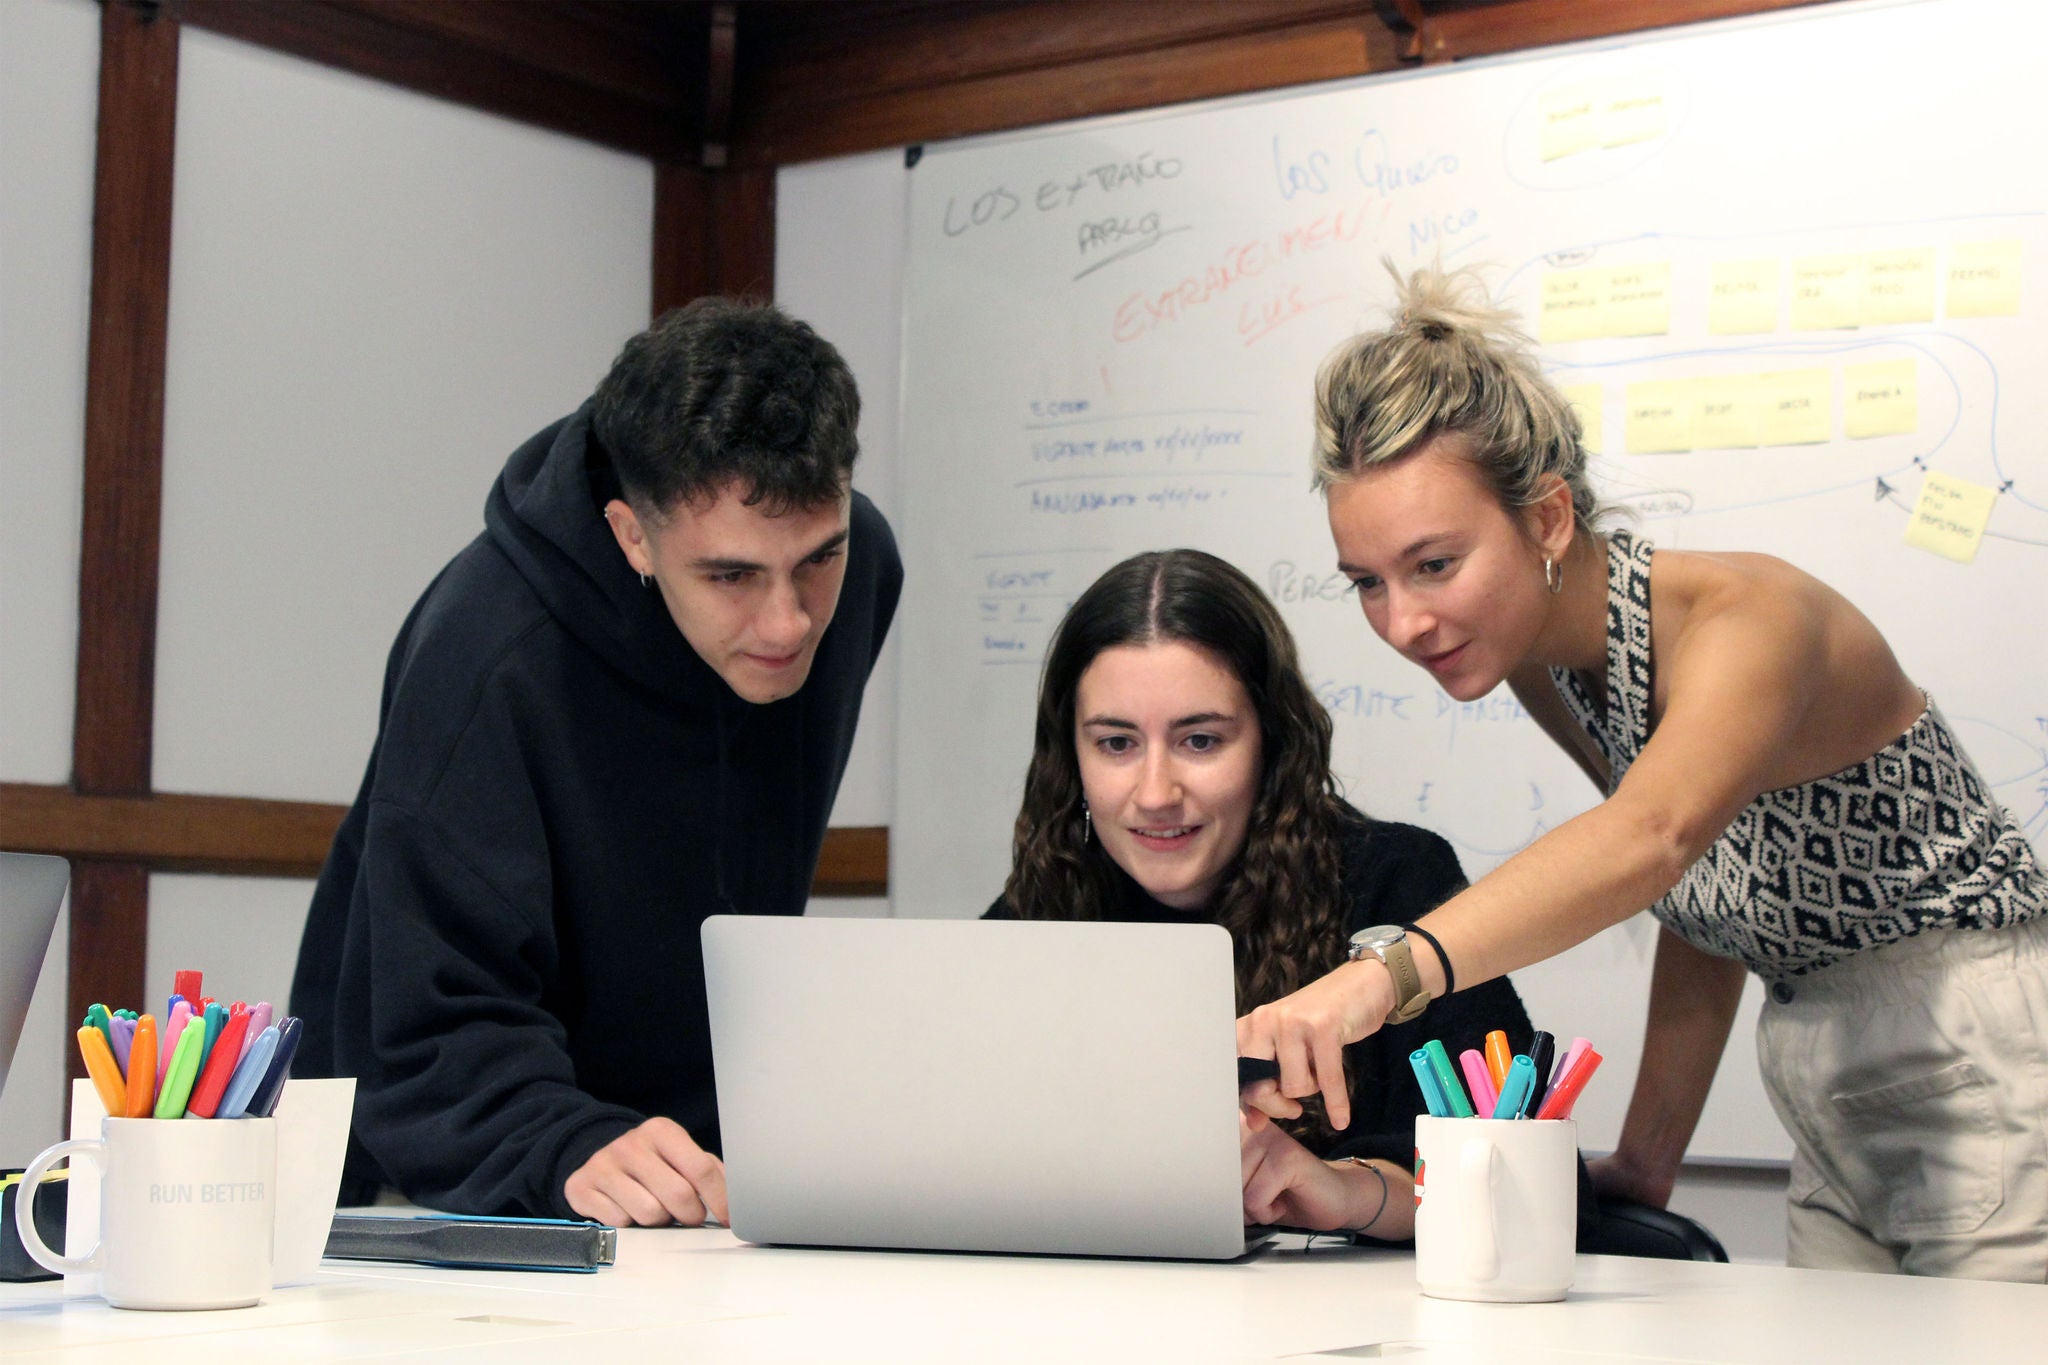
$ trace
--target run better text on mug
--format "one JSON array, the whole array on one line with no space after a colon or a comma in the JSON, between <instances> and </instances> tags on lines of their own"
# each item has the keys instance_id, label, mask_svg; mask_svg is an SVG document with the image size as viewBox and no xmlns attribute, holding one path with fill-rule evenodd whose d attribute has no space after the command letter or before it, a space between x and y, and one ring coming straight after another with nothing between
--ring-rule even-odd
<instances>
[{"instance_id":1,"label":"run better text on mug","mask_svg":"<svg viewBox=\"0 0 2048 1365\"><path fill-rule=\"evenodd\" d=\"M103 1120L102 1137L61 1142L40 1154L25 1172L15 1218L24 1249L45 1268L66 1273L98 1273L101 1295L114 1307L141 1309L215 1309L254 1305L271 1288L276 1166L275 1119L201 1119L109 1118ZM102 1166L99 1240L83 1256L58 1255L43 1242L32 1223L33 1193L46 1170L66 1157L92 1159Z\"/></svg>"},{"instance_id":2,"label":"run better text on mug","mask_svg":"<svg viewBox=\"0 0 2048 1365\"><path fill-rule=\"evenodd\" d=\"M1577 1206L1577 1126L1569 1120L1501 1120L1420 1116L1416 1122L1417 1173L1415 1233L1418 1281L1424 1294L1438 1298L1506 1302L1563 1300L1574 1278Z\"/></svg>"}]
</instances>

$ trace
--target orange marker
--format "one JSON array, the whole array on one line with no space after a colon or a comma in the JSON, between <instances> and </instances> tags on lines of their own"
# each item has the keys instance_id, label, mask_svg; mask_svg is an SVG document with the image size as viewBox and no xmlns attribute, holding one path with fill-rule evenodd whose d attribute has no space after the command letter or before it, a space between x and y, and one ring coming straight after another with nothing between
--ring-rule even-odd
<instances>
[{"instance_id":1,"label":"orange marker","mask_svg":"<svg viewBox=\"0 0 2048 1365\"><path fill-rule=\"evenodd\" d=\"M77 1036L87 1070L107 1114L116 1117L125 1116L126 1093L123 1079L105 1035L97 1026L86 1026L78 1029Z\"/></svg>"},{"instance_id":2,"label":"orange marker","mask_svg":"<svg viewBox=\"0 0 2048 1365\"><path fill-rule=\"evenodd\" d=\"M157 1052L156 1021L153 1015L145 1014L138 1019L130 1053L125 1099L125 1116L131 1118L149 1118L154 1106L157 1075Z\"/></svg>"},{"instance_id":3,"label":"orange marker","mask_svg":"<svg viewBox=\"0 0 2048 1365\"><path fill-rule=\"evenodd\" d=\"M1512 1056L1505 1031L1493 1030L1485 1036L1485 1054L1486 1064L1497 1091L1503 1087L1512 1062Z\"/></svg>"},{"instance_id":4,"label":"orange marker","mask_svg":"<svg viewBox=\"0 0 2048 1365\"><path fill-rule=\"evenodd\" d=\"M207 1057L198 1079L194 1084L186 1108L187 1117L210 1118L214 1116L240 1056L242 1043L251 1015L245 1010L229 1019Z\"/></svg>"}]
</instances>

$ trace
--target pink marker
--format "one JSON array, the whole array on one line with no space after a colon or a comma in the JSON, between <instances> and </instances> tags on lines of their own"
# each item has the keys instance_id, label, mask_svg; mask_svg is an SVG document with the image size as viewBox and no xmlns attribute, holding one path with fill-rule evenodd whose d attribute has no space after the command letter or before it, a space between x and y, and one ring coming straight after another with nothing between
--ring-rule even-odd
<instances>
[{"instance_id":1,"label":"pink marker","mask_svg":"<svg viewBox=\"0 0 2048 1365\"><path fill-rule=\"evenodd\" d=\"M1460 1055L1460 1064L1470 1090L1472 1103L1476 1113L1482 1116L1492 1116L1498 1104L1498 1093L1483 1055L1479 1050L1467 1048Z\"/></svg>"},{"instance_id":2,"label":"pink marker","mask_svg":"<svg viewBox=\"0 0 2048 1365\"><path fill-rule=\"evenodd\" d=\"M270 1025L273 1014L273 1006L268 1002L259 1002L249 1010L251 1018L237 1064L239 1066L241 1060L246 1058L255 1041L262 1031Z\"/></svg>"},{"instance_id":3,"label":"pink marker","mask_svg":"<svg viewBox=\"0 0 2048 1365\"><path fill-rule=\"evenodd\" d=\"M179 1036L192 1017L191 1005L185 999L178 999L173 1006L163 1037L159 1045L157 1089L161 1091L165 1073L168 1069Z\"/></svg>"}]
</instances>

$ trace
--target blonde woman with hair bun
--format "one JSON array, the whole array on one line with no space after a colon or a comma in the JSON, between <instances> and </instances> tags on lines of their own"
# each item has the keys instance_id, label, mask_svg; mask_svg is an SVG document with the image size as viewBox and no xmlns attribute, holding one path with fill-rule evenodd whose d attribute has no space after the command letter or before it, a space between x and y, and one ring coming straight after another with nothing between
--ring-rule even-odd
<instances>
[{"instance_id":1,"label":"blonde woman with hair bun","mask_svg":"<svg viewBox=\"0 0 2048 1365\"><path fill-rule=\"evenodd\" d=\"M1785 561L1762 554L1659 550L1623 529L1603 529L1576 418L1476 274L1421 271L1401 280L1391 324L1343 343L1317 374L1315 469L1340 563L1374 632L1459 701L1482 698L1504 683L1605 797L1422 919L1412 949L1425 989L1440 996L1547 958L1647 908L1660 920L1643 1060L1616 1153L1593 1165L1601 1192L1665 1205L1705 1100L1749 971L1768 986L1757 1046L1767 1090L1794 1143L1787 1230L1792 1264L2043 1282L2048 1259L2048 882L2025 835L1873 625L1850 601ZM1399 1004L1390 969L1374 957L1348 963L1239 1021L1241 1053L1279 1059L1283 1079L1267 1111L1290 1117L1296 1100L1342 1086L1331 1061L1344 1045L1375 1032Z\"/></svg>"}]
</instances>

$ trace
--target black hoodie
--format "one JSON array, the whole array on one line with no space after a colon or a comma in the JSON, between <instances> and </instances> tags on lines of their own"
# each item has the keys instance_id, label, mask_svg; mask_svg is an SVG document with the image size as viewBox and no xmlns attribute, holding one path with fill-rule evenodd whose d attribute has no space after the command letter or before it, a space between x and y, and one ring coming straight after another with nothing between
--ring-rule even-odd
<instances>
[{"instance_id":1,"label":"black hoodie","mask_svg":"<svg viewBox=\"0 0 2048 1365\"><path fill-rule=\"evenodd\" d=\"M295 1074L358 1078L346 1198L363 1199L372 1181L394 1183L413 1201L457 1212L568 1216L563 1183L592 1153L652 1115L669 1116L711 1152L720 1149L698 926L713 912L801 914L852 741L864 686L896 608L902 569L888 525L865 497L854 493L844 590L802 690L768 706L743 702L682 638L657 591L643 587L620 553L600 511L617 479L589 436L589 405L523 444L491 490L483 532L431 584L402 627L387 664L378 736L359 795L340 828L314 894L291 993L306 1030Z\"/></svg>"}]
</instances>

